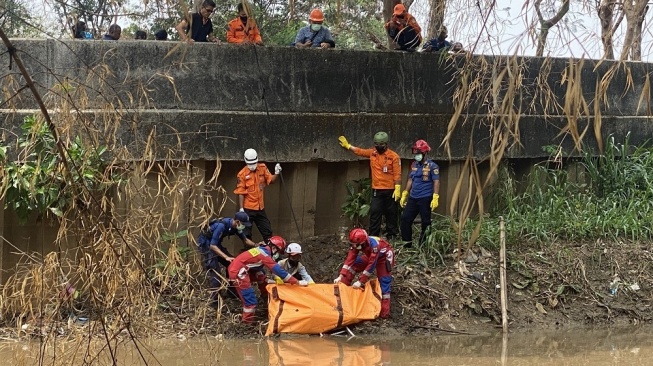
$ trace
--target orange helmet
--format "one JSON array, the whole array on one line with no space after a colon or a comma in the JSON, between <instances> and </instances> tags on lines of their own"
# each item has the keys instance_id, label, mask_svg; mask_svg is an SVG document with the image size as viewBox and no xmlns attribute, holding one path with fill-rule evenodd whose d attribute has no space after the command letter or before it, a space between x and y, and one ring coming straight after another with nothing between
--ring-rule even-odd
<instances>
[{"instance_id":1,"label":"orange helmet","mask_svg":"<svg viewBox=\"0 0 653 366\"><path fill-rule=\"evenodd\" d=\"M423 140L417 140L413 146L412 148L412 152L415 153L427 153L432 150L431 149L427 142Z\"/></svg>"},{"instance_id":2,"label":"orange helmet","mask_svg":"<svg viewBox=\"0 0 653 366\"><path fill-rule=\"evenodd\" d=\"M272 236L267 240L267 244L269 245L273 245L277 248L280 253L283 253L286 247L286 241L280 236Z\"/></svg>"},{"instance_id":3,"label":"orange helmet","mask_svg":"<svg viewBox=\"0 0 653 366\"><path fill-rule=\"evenodd\" d=\"M323 13L319 8L318 10L317 8L312 10L309 16L309 20L318 22L322 22L324 21L324 17Z\"/></svg>"},{"instance_id":4,"label":"orange helmet","mask_svg":"<svg viewBox=\"0 0 653 366\"><path fill-rule=\"evenodd\" d=\"M368 237L368 236L367 232L363 229L359 228L354 228L356 229L351 230L349 234L349 243L355 246L359 246L365 243L367 243Z\"/></svg>"}]
</instances>

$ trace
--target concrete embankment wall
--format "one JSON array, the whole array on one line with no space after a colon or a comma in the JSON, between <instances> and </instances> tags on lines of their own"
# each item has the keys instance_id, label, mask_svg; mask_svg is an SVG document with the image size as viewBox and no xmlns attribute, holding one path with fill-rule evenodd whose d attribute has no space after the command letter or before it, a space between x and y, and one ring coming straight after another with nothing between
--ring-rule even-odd
<instances>
[{"instance_id":1,"label":"concrete embankment wall","mask_svg":"<svg viewBox=\"0 0 653 366\"><path fill-rule=\"evenodd\" d=\"M266 190L266 207L275 231L291 239L299 238L289 207L293 208L303 237L334 232L349 223L341 217L340 206L345 197L345 182L369 176L367 162L342 149L336 139L345 134L353 145L368 147L376 130L390 133L390 146L403 157L404 177L411 158L410 146L418 137L427 140L434 149L431 155L442 167L441 203L438 213L449 214L451 192L460 174L471 143L474 157L482 160L490 153L491 134L486 124L490 101L480 96L463 110L469 122L459 123L453 131L449 153L440 146L454 111L454 101L465 57L444 59L432 54L339 50L303 50L279 47L246 47L205 44L186 45L172 42L16 40L16 47L46 100L56 100L66 90L78 107L86 128L100 132L114 149L126 150L131 160L173 159L191 161L198 170L210 178L218 156L222 163L219 181L230 195L223 214L231 214L237 209L233 192L244 149L256 147L262 161L282 164L284 179ZM521 142L508 149L504 157L515 160L518 166L527 166L548 156L541 147L560 144L566 151L572 151L572 139L563 133L569 117L563 109L572 72L580 74L581 94L593 112L597 86L613 64L605 62L558 59L525 58L516 60L522 79L514 108L520 114L518 131ZM633 63L623 66L614 74L600 106L603 137L612 133L619 142L630 132L632 145L646 141L651 134L650 97L640 98L651 71L651 64ZM0 234L21 249L49 251L57 228L34 223L19 225L11 211L0 215ZM21 118L39 108L25 89L19 98L12 99L3 112L1 129L6 143L11 143L19 131ZM485 86L515 64L502 57L476 58L470 60L486 70L478 74ZM13 70L2 69L6 90L17 89L25 83ZM2 252L4 269L16 261L5 241ZM583 139L587 147L596 148L592 125ZM577 125L581 132L594 118L580 118ZM55 105L50 105L57 124Z\"/></svg>"}]
</instances>

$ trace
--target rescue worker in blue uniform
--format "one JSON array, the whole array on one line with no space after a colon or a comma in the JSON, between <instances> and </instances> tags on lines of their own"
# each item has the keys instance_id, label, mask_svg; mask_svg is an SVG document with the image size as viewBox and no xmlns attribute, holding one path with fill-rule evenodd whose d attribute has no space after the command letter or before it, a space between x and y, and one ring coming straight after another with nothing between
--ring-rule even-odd
<instances>
[{"instance_id":1,"label":"rescue worker in blue uniform","mask_svg":"<svg viewBox=\"0 0 653 366\"><path fill-rule=\"evenodd\" d=\"M222 282L220 276L220 267L224 267L224 278L228 279L228 273L227 269L230 263L234 260L234 256L223 246L222 241L226 238L232 235L237 235L243 242L246 246L255 247L256 245L252 240L247 238L244 232L245 227L252 226L249 217L245 212L237 212L233 218L223 218L211 220L208 226L201 231L197 240L197 244L202 255L204 268L206 270L209 281L211 294L211 307L216 305L218 289L222 287ZM232 286L228 286L228 293L234 297L238 297Z\"/></svg>"},{"instance_id":2,"label":"rescue worker in blue uniform","mask_svg":"<svg viewBox=\"0 0 653 366\"><path fill-rule=\"evenodd\" d=\"M406 188L403 192L400 201L400 206L404 209L401 218L401 223L400 227L402 239L406 247L412 247L412 225L418 213L421 217L421 234L419 240L419 244L423 243L426 230L431 225L431 212L435 210L439 204L439 166L426 156L431 149L425 140L417 140L413 146L412 150L415 161L411 164L411 168L408 176Z\"/></svg>"}]
</instances>

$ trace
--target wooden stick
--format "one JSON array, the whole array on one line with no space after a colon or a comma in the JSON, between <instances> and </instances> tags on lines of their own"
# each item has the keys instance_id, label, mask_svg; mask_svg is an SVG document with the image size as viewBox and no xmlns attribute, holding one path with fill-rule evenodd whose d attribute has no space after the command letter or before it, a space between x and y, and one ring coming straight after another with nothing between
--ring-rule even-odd
<instances>
[{"instance_id":1,"label":"wooden stick","mask_svg":"<svg viewBox=\"0 0 653 366\"><path fill-rule=\"evenodd\" d=\"M506 267L506 257L505 234L505 225L504 220L502 216L500 216L499 231L500 229L500 275L501 297L502 321L502 325L503 333L507 333L508 329L507 302Z\"/></svg>"}]
</instances>

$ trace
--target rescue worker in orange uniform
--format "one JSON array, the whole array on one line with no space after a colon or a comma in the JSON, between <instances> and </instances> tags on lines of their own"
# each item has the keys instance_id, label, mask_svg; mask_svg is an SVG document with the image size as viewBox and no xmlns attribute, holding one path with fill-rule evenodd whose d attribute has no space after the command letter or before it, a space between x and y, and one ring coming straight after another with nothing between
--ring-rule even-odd
<instances>
[{"instance_id":1,"label":"rescue worker in orange uniform","mask_svg":"<svg viewBox=\"0 0 653 366\"><path fill-rule=\"evenodd\" d=\"M237 256L229 266L229 279L237 290L240 298L243 303L242 321L246 323L250 323L254 321L255 312L258 300L252 287L252 282L257 282L262 297L267 297L267 278L263 270L264 266L287 283L303 286L307 286L309 282L302 280L299 281L282 268L275 260L284 250L286 246L285 240L279 236L274 236L263 242L260 242L258 246L242 253Z\"/></svg>"},{"instance_id":2,"label":"rescue worker in orange uniform","mask_svg":"<svg viewBox=\"0 0 653 366\"><path fill-rule=\"evenodd\" d=\"M407 51L415 51L422 41L421 29L414 16L408 13L404 5L402 4L397 4L394 8L392 17L385 25L386 31L389 37L399 46L398 50Z\"/></svg>"},{"instance_id":3,"label":"rescue worker in orange uniform","mask_svg":"<svg viewBox=\"0 0 653 366\"><path fill-rule=\"evenodd\" d=\"M398 212L397 201L399 201L401 196L401 161L399 155L395 152L388 148L388 133L380 131L374 135L374 149L363 149L351 145L344 136L339 136L339 142L342 147L353 152L355 155L366 157L370 159L372 193L372 197L370 211L370 224L369 229L370 235L377 236L381 235L381 229L382 219L385 215L386 233L387 239L393 239L399 234L398 225Z\"/></svg>"},{"instance_id":4,"label":"rescue worker in orange uniform","mask_svg":"<svg viewBox=\"0 0 653 366\"><path fill-rule=\"evenodd\" d=\"M237 175L237 186L234 192L238 197L240 211L247 213L250 219L256 226L265 241L272 236L273 231L269 220L264 209L264 191L265 187L274 182L282 170L280 164L275 164L275 174L272 175L264 163L259 162L257 152L252 148L245 150L244 157L246 165ZM247 227L245 230L246 237L251 238L252 236L251 227Z\"/></svg>"},{"instance_id":5,"label":"rescue worker in orange uniform","mask_svg":"<svg viewBox=\"0 0 653 366\"><path fill-rule=\"evenodd\" d=\"M228 43L241 44L252 44L263 45L262 39L258 27L253 18L249 17L247 12L244 8L242 1L237 7L238 17L237 17L229 22L226 37Z\"/></svg>"},{"instance_id":6,"label":"rescue worker in orange uniform","mask_svg":"<svg viewBox=\"0 0 653 366\"><path fill-rule=\"evenodd\" d=\"M370 276L376 269L377 277L380 283L382 295L380 318L388 318L390 315L390 298L392 278L392 268L394 264L394 253L390 244L384 239L374 236L368 236L367 232L359 227L350 231L349 236L350 249L344 263L339 275L334 281L334 284L343 283L354 288L361 289L369 279ZM355 275L362 272L357 281L352 284L352 281Z\"/></svg>"}]
</instances>

